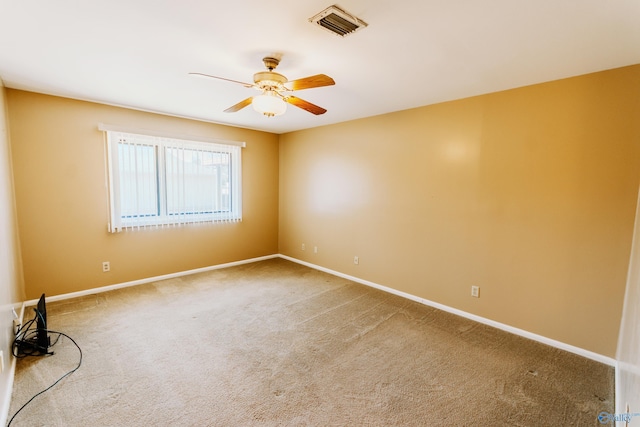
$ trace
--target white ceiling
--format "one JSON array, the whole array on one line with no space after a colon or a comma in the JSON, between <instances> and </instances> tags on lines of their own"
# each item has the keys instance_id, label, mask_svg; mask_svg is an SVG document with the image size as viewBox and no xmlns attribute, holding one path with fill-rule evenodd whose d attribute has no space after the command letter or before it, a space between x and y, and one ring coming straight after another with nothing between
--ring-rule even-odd
<instances>
[{"instance_id":1,"label":"white ceiling","mask_svg":"<svg viewBox=\"0 0 640 427\"><path fill-rule=\"evenodd\" d=\"M231 0L0 0L0 76L7 87L121 106L278 133L283 133L613 68L640 63L640 0L304 0ZM278 71L292 80L321 73L334 77L337 85L298 91L295 95L329 110L324 115L316 116L290 105L285 115L268 119L248 107L236 113L223 113L224 109L258 92L230 82L188 76L189 71L204 73L252 83L253 73L265 70L261 59L270 53L283 56ZM335 2L338 6L368 23L368 27L342 39L308 22L309 18Z\"/></svg>"}]
</instances>

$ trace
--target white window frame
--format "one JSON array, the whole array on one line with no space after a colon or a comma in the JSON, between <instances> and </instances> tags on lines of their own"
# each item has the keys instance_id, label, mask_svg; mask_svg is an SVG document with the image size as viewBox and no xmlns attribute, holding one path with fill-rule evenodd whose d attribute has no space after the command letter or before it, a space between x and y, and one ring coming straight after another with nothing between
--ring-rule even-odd
<instances>
[{"instance_id":1,"label":"white window frame","mask_svg":"<svg viewBox=\"0 0 640 427\"><path fill-rule=\"evenodd\" d=\"M105 145L107 168L107 179L109 204L109 219L108 228L110 232L118 232L126 229L137 228L172 226L202 222L237 222L242 220L242 169L241 148L246 145L240 142L213 140L202 141L154 134L118 130L101 124L99 129L105 131ZM166 177L167 167L165 155L167 149L175 149L201 153L214 153L210 156L217 156L221 153L229 156L230 162L229 180L228 197L230 198L229 209L215 212L188 212L184 208L180 214L168 214L167 187ZM156 194L158 206L157 214L149 215L123 216L121 212L121 195L118 145L124 140L131 145L153 147L155 151L156 173Z\"/></svg>"}]
</instances>

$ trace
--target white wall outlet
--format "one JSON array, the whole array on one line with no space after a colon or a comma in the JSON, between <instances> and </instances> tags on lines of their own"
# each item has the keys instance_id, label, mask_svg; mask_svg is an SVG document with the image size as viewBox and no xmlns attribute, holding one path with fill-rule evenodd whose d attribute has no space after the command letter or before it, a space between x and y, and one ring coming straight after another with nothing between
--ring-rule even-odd
<instances>
[{"instance_id":1,"label":"white wall outlet","mask_svg":"<svg viewBox=\"0 0 640 427\"><path fill-rule=\"evenodd\" d=\"M471 296L474 297L479 298L479 286L471 286Z\"/></svg>"},{"instance_id":2,"label":"white wall outlet","mask_svg":"<svg viewBox=\"0 0 640 427\"><path fill-rule=\"evenodd\" d=\"M306 247L305 249L305 245L303 242L301 245L301 250L304 251L305 251Z\"/></svg>"},{"instance_id":3,"label":"white wall outlet","mask_svg":"<svg viewBox=\"0 0 640 427\"><path fill-rule=\"evenodd\" d=\"M314 253L318 253L318 247L316 246L314 246Z\"/></svg>"},{"instance_id":4,"label":"white wall outlet","mask_svg":"<svg viewBox=\"0 0 640 427\"><path fill-rule=\"evenodd\" d=\"M102 271L105 272L109 272L110 270L110 262L107 261L102 263Z\"/></svg>"},{"instance_id":5,"label":"white wall outlet","mask_svg":"<svg viewBox=\"0 0 640 427\"><path fill-rule=\"evenodd\" d=\"M359 258L358 256L354 256L354 260L353 261L355 265L358 265L359 263Z\"/></svg>"}]
</instances>

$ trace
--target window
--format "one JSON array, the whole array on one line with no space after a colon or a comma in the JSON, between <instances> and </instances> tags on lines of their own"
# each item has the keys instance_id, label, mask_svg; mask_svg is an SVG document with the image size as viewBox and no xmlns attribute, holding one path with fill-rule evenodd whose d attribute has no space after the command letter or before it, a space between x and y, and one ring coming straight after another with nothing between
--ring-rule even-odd
<instances>
[{"instance_id":1,"label":"window","mask_svg":"<svg viewBox=\"0 0 640 427\"><path fill-rule=\"evenodd\" d=\"M202 142L107 130L107 149L110 217L109 230L116 233L124 228L175 225L198 222L241 221L241 147L239 143Z\"/></svg>"}]
</instances>

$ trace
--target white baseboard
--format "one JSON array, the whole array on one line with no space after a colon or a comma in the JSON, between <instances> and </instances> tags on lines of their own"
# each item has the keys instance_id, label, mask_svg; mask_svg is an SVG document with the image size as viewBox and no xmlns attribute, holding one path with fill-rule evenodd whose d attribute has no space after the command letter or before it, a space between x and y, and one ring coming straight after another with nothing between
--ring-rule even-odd
<instances>
[{"instance_id":1,"label":"white baseboard","mask_svg":"<svg viewBox=\"0 0 640 427\"><path fill-rule=\"evenodd\" d=\"M484 324L500 329L504 331L530 339L550 346L576 354L587 358L613 367L617 367L617 361L610 357L555 340L524 330L470 313L435 302L365 280L300 260L295 258L280 254L279 257L302 265L359 283L371 287L396 295L412 300L425 305L429 306Z\"/></svg>"},{"instance_id":2,"label":"white baseboard","mask_svg":"<svg viewBox=\"0 0 640 427\"><path fill-rule=\"evenodd\" d=\"M17 359L11 354L11 361L8 374L7 384L8 384L6 392L7 392L2 401L2 408L0 414L0 425L5 426L9 420L11 400L15 376L16 367ZM24 322L25 304L21 303L20 312L18 316L19 321L22 326L23 322ZM13 345L11 349L13 353Z\"/></svg>"},{"instance_id":3,"label":"white baseboard","mask_svg":"<svg viewBox=\"0 0 640 427\"><path fill-rule=\"evenodd\" d=\"M396 295L484 324L563 350L585 357L610 366L616 367L618 363L615 359L521 329L489 319L451 307L369 281L310 263L282 254L275 254L266 256L222 264L143 279L81 291L47 297L47 301L56 301L94 294L127 287L214 270L276 258L281 258L358 283ZM37 299L25 301L24 306L29 306L37 304Z\"/></svg>"},{"instance_id":4,"label":"white baseboard","mask_svg":"<svg viewBox=\"0 0 640 427\"><path fill-rule=\"evenodd\" d=\"M279 257L279 255L275 254L266 256L210 266L196 269L163 275L110 285L76 292L51 296L46 297L47 302L57 301L84 296L105 292L109 291L167 279L175 278L192 274L226 268L244 264L252 263L265 260ZM38 299L25 301L24 306L31 306L37 304Z\"/></svg>"}]
</instances>

